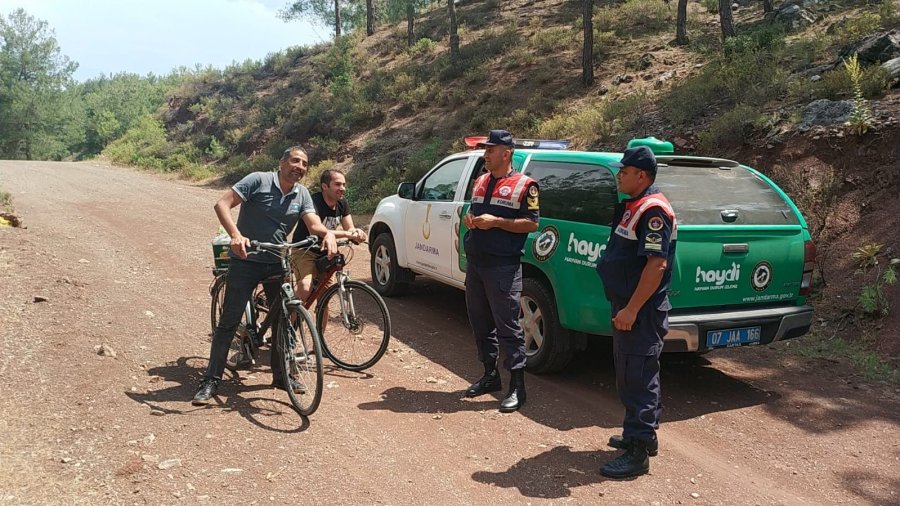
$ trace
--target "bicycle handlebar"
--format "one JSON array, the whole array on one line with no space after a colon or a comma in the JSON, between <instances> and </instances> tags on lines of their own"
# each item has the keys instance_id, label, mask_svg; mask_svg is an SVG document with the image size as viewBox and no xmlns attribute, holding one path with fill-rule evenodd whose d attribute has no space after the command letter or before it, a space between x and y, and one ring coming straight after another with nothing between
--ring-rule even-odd
<instances>
[{"instance_id":1,"label":"bicycle handlebar","mask_svg":"<svg viewBox=\"0 0 900 506\"><path fill-rule=\"evenodd\" d=\"M253 240L249 243L251 247L257 250L265 250L282 255L283 256L288 250L299 248L309 248L315 246L319 241L317 236L312 235L300 241L293 243L270 243Z\"/></svg>"}]
</instances>

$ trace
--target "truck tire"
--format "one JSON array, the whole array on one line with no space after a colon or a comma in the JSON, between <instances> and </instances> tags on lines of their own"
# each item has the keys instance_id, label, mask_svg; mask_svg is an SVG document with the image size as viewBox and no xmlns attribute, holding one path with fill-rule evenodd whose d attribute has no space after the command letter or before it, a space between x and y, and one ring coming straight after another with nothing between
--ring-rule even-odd
<instances>
[{"instance_id":1,"label":"truck tire","mask_svg":"<svg viewBox=\"0 0 900 506\"><path fill-rule=\"evenodd\" d=\"M398 266L396 251L392 234L387 231L378 235L373 242L372 252L370 264L371 268L372 285L380 295L389 297L402 295L407 291L409 284L414 278L414 274L409 270Z\"/></svg>"},{"instance_id":2,"label":"truck tire","mask_svg":"<svg viewBox=\"0 0 900 506\"><path fill-rule=\"evenodd\" d=\"M520 320L525 335L527 362L527 371L538 374L556 372L564 368L570 361L573 355L569 331L560 326L555 300L552 291L543 280L525 277L520 302L521 313Z\"/></svg>"}]
</instances>

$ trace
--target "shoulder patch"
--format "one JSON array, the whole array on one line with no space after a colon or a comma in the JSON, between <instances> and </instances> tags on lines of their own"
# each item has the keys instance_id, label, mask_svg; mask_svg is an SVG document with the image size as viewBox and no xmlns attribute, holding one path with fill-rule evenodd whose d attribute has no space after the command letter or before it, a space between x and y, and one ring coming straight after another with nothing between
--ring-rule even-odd
<instances>
[{"instance_id":1,"label":"shoulder patch","mask_svg":"<svg viewBox=\"0 0 900 506\"><path fill-rule=\"evenodd\" d=\"M539 210L539 191L537 185L531 185L528 191L528 195L526 199L527 203L527 209L531 211Z\"/></svg>"},{"instance_id":2,"label":"shoulder patch","mask_svg":"<svg viewBox=\"0 0 900 506\"><path fill-rule=\"evenodd\" d=\"M648 228L653 231L657 231L661 230L664 226L664 222L662 218L658 216L654 216L649 219L648 224Z\"/></svg>"}]
</instances>

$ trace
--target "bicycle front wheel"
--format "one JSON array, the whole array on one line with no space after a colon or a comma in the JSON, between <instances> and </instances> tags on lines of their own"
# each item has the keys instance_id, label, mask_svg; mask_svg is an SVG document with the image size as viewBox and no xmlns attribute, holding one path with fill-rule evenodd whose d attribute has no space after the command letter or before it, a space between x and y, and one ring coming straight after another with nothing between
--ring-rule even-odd
<instances>
[{"instance_id":1,"label":"bicycle front wheel","mask_svg":"<svg viewBox=\"0 0 900 506\"><path fill-rule=\"evenodd\" d=\"M327 289L322 295L316 311L317 327L322 340L326 356L339 367L353 371L361 371L373 366L384 354L388 347L391 330L391 324L388 310L381 296L372 288L361 281L346 280L342 288L338 282Z\"/></svg>"},{"instance_id":2,"label":"bicycle front wheel","mask_svg":"<svg viewBox=\"0 0 900 506\"><path fill-rule=\"evenodd\" d=\"M315 412L321 400L323 385L323 372L322 345L309 313L302 307L290 308L288 316L280 321L277 330L279 337L277 345L282 347L283 355L282 381L285 386L292 404L301 415L308 416Z\"/></svg>"},{"instance_id":3,"label":"bicycle front wheel","mask_svg":"<svg viewBox=\"0 0 900 506\"><path fill-rule=\"evenodd\" d=\"M211 319L211 335L214 335L219 320L223 309L225 289L225 274L220 274L215 279L210 289L211 301L210 315Z\"/></svg>"}]
</instances>

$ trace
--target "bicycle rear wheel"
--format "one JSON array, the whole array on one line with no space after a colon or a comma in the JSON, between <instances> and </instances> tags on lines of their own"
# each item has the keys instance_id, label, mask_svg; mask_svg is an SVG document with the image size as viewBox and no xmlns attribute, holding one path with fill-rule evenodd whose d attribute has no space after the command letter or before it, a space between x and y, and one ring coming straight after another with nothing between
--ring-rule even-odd
<instances>
[{"instance_id":1,"label":"bicycle rear wheel","mask_svg":"<svg viewBox=\"0 0 900 506\"><path fill-rule=\"evenodd\" d=\"M316 311L317 327L323 343L325 355L338 366L344 369L354 371L362 371L374 365L384 354L388 347L391 330L390 316L382 298L374 289L360 281L346 280L341 291L340 283L336 283L325 291L320 298Z\"/></svg>"},{"instance_id":2,"label":"bicycle rear wheel","mask_svg":"<svg viewBox=\"0 0 900 506\"><path fill-rule=\"evenodd\" d=\"M288 316L282 319L277 326L278 340L277 345L282 347L284 361L281 380L285 386L292 404L301 415L308 416L315 412L321 400L323 385L323 364L321 343L309 313L298 304L298 308L290 307ZM292 382L301 384L302 392L295 392L291 386Z\"/></svg>"}]
</instances>

